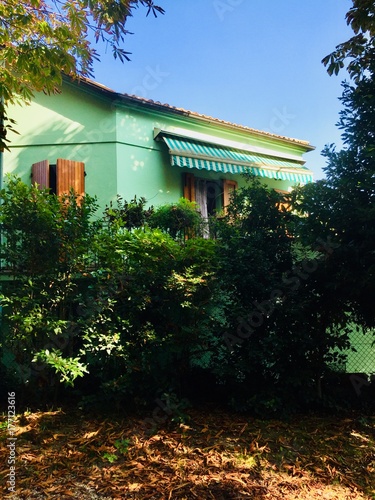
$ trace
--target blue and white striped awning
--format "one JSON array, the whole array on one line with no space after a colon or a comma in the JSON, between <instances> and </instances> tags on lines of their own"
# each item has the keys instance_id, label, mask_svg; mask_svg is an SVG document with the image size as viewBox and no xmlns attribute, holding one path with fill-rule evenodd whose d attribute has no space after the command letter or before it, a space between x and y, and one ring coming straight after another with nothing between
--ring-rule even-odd
<instances>
[{"instance_id":1,"label":"blue and white striped awning","mask_svg":"<svg viewBox=\"0 0 375 500\"><path fill-rule=\"evenodd\" d=\"M172 166L185 167L193 169L214 171L226 174L233 174L252 173L257 176L288 181L305 184L313 181L313 173L301 164L290 160L276 158L271 156L255 154L247 151L196 141L182 137L170 136L162 134L162 137L168 147Z\"/></svg>"}]
</instances>

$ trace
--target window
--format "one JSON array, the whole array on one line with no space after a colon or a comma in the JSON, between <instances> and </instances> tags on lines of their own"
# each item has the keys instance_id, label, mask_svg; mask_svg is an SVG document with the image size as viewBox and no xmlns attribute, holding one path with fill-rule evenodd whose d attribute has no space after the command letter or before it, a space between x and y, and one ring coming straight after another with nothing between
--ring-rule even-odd
<instances>
[{"instance_id":1,"label":"window","mask_svg":"<svg viewBox=\"0 0 375 500\"><path fill-rule=\"evenodd\" d=\"M186 173L184 176L184 187L183 196L191 201L195 201L199 207L202 217L205 219L222 211L229 204L231 194L237 187L237 182L229 180L209 180L194 176L194 174Z\"/></svg>"},{"instance_id":2,"label":"window","mask_svg":"<svg viewBox=\"0 0 375 500\"><path fill-rule=\"evenodd\" d=\"M85 190L85 178L84 163L76 161L63 159L57 159L56 165L50 164L48 160L44 160L33 164L31 176L33 184L37 184L40 189L49 188L51 192L59 196L69 193L72 187L79 197L83 197Z\"/></svg>"},{"instance_id":3,"label":"window","mask_svg":"<svg viewBox=\"0 0 375 500\"><path fill-rule=\"evenodd\" d=\"M223 184L221 180L215 181L208 180L201 178L195 178L195 192L196 202L199 207L201 214L204 219L213 216L222 210L222 196L223 190L222 186Z\"/></svg>"}]
</instances>

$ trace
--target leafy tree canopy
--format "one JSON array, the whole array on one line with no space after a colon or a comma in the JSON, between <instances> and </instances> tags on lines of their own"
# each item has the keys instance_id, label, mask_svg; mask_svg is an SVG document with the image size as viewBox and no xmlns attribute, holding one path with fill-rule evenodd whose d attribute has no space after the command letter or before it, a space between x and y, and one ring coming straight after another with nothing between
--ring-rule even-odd
<instances>
[{"instance_id":1,"label":"leafy tree canopy","mask_svg":"<svg viewBox=\"0 0 375 500\"><path fill-rule=\"evenodd\" d=\"M88 36L93 34L96 41L103 41L111 47L114 57L123 61L129 59L129 53L122 48L124 38L129 32L126 27L128 18L132 16L135 10L140 7L147 8L147 14L152 13L156 16L165 12L160 6L155 5L154 0L121 0L110 2L103 0L3 0L0 4L0 95L1 101L0 116L6 125L11 125L5 114L4 105L20 100L28 101L36 90L50 93L57 92L62 82L62 73L77 77L82 76L87 77L92 76L93 63L99 56ZM0 149L5 147L6 127L1 127L0 140Z\"/></svg>"},{"instance_id":2,"label":"leafy tree canopy","mask_svg":"<svg viewBox=\"0 0 375 500\"><path fill-rule=\"evenodd\" d=\"M322 61L330 75L339 73L340 69L344 68L346 62L349 75L357 82L363 76L366 69L374 69L375 27L375 5L373 0L353 0L353 5L347 13L346 18L347 24L353 29L354 35L348 40L338 45L333 52L325 57Z\"/></svg>"},{"instance_id":3,"label":"leafy tree canopy","mask_svg":"<svg viewBox=\"0 0 375 500\"><path fill-rule=\"evenodd\" d=\"M334 52L322 61L328 66L328 73L338 73L339 69L347 62L347 68L353 82L344 82L341 100L343 106L338 124L342 132L344 148L338 152L333 144L326 147L322 154L327 158L327 165L324 169L327 178L302 189L302 210L310 216L303 219L301 232L310 243L320 238L332 237L336 242L336 248L327 264L325 281L331 309L344 306L356 316L358 321L367 326L375 326L373 299L375 291L374 228L375 214L374 210L375 190L375 146L374 141L375 117L375 48L374 44L375 28L374 14L375 6L373 1L365 0L355 0L346 17L355 34L350 40L338 46Z\"/></svg>"}]
</instances>

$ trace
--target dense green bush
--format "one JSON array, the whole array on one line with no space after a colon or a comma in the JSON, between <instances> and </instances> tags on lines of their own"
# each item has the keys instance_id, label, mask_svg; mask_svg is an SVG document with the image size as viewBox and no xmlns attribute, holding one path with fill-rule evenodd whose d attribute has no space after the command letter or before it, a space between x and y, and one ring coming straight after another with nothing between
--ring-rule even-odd
<instances>
[{"instance_id":1,"label":"dense green bush","mask_svg":"<svg viewBox=\"0 0 375 500\"><path fill-rule=\"evenodd\" d=\"M255 410L265 413L280 412L287 406L295 409L318 403L322 400L321 381L329 372L328 363L338 360L341 351L348 347L348 335L342 315L330 316L325 313L324 301L326 296L319 287L317 278L324 269L326 255L302 246L298 238L299 217L292 211L280 208L288 203L284 195L266 187L259 180L250 177L246 186L234 194L226 216L216 223L218 266L218 287L229 295L223 308L226 321L222 333L227 349L226 360L214 368L216 375L227 385L231 403L237 409Z\"/></svg>"},{"instance_id":2,"label":"dense green bush","mask_svg":"<svg viewBox=\"0 0 375 500\"><path fill-rule=\"evenodd\" d=\"M76 295L87 279L87 271L93 264L92 245L99 225L91 219L97 208L95 200L88 196L79 201L73 193L60 199L34 187L27 187L19 179L9 178L6 189L1 192L0 220L1 224L1 253L2 275L0 299L2 308L1 349L2 368L8 380L15 384L33 386L56 386L56 381L46 367L53 365L59 379L69 384L84 373L86 369L74 347L76 341L75 324Z\"/></svg>"},{"instance_id":3,"label":"dense green bush","mask_svg":"<svg viewBox=\"0 0 375 500\"><path fill-rule=\"evenodd\" d=\"M321 396L320 380L327 374L327 362L333 362L347 346L347 337L339 316L332 318L325 315L318 277L326 256L302 246L295 234L299 218L289 210L280 210L284 197L251 177L247 185L235 193L226 215L211 223L216 240L199 237L201 220L195 205L185 201L151 210L145 208L144 200L118 201L117 207L107 207L102 217L98 216L96 201L88 196L78 201L73 193L63 199L25 185L17 179L10 179L1 194L0 219L2 226L1 256L3 267L1 286L2 321L0 343L2 376L9 383L47 400L64 384L86 401L100 400L107 405L111 401L119 405L151 400L160 394L206 401L213 396L239 410L251 410L263 414L281 411L287 399L291 407L300 408Z\"/></svg>"},{"instance_id":4,"label":"dense green bush","mask_svg":"<svg viewBox=\"0 0 375 500\"><path fill-rule=\"evenodd\" d=\"M174 203L157 208L150 216L148 220L150 227L159 228L171 235L173 238L183 240L189 237L194 237L202 235L202 220L197 208L196 203L183 198L181 198L178 203Z\"/></svg>"},{"instance_id":5,"label":"dense green bush","mask_svg":"<svg viewBox=\"0 0 375 500\"><path fill-rule=\"evenodd\" d=\"M180 389L187 379L191 365L199 363L206 350L207 325L214 329L216 320L210 308L215 284L215 241L198 238L181 240L181 233L193 228L192 221L198 222L199 216L192 204L179 203L179 207L189 215L171 238L169 228L149 228L144 223L148 216L143 213L143 200L139 204L122 202L122 209L106 209L103 219L98 221L95 200L85 197L79 204L73 193L63 200L33 187L27 187L17 179L10 179L1 194L2 251L3 269L8 272L2 282L0 299L3 311L1 336L2 370L13 384L29 387L31 392L42 388L46 397L61 383L77 386L77 377L84 379L78 385L84 391L93 386L114 397L147 396L165 388ZM129 207L136 210L136 216L126 219L123 209L129 211Z\"/></svg>"},{"instance_id":6,"label":"dense green bush","mask_svg":"<svg viewBox=\"0 0 375 500\"><path fill-rule=\"evenodd\" d=\"M116 204L111 203L104 209L104 219L112 225L115 221L119 224L129 230L136 228L140 228L144 226L155 209L152 207L146 209L146 199L143 197L137 199L136 195L129 203L120 196L117 196Z\"/></svg>"}]
</instances>

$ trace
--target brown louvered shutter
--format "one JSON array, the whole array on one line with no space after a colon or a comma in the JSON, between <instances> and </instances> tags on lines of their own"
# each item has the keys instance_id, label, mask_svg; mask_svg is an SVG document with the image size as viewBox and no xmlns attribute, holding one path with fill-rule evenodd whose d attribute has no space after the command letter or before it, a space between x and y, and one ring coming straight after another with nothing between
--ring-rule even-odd
<instances>
[{"instance_id":1,"label":"brown louvered shutter","mask_svg":"<svg viewBox=\"0 0 375 500\"><path fill-rule=\"evenodd\" d=\"M228 180L224 180L223 183L223 203L224 211L229 204L231 198L231 194L236 190L238 185L236 181Z\"/></svg>"},{"instance_id":2,"label":"brown louvered shutter","mask_svg":"<svg viewBox=\"0 0 375 500\"><path fill-rule=\"evenodd\" d=\"M50 188L50 179L49 181L50 173L50 168L48 159L32 164L32 184L37 184L38 188L41 189Z\"/></svg>"},{"instance_id":3,"label":"brown louvered shutter","mask_svg":"<svg viewBox=\"0 0 375 500\"><path fill-rule=\"evenodd\" d=\"M275 191L283 195L283 196L285 200L286 201L278 203L277 206L280 211L290 211L293 209L289 200L290 196L290 194L288 191L277 189L275 189Z\"/></svg>"},{"instance_id":4,"label":"brown louvered shutter","mask_svg":"<svg viewBox=\"0 0 375 500\"><path fill-rule=\"evenodd\" d=\"M189 200L190 201L194 202L196 201L195 190L195 180L194 175L189 173L184 173L183 176L184 183L183 190L183 197Z\"/></svg>"},{"instance_id":5,"label":"brown louvered shutter","mask_svg":"<svg viewBox=\"0 0 375 500\"><path fill-rule=\"evenodd\" d=\"M59 197L64 194L68 194L72 187L76 193L79 197L83 196L85 191L84 180L85 175L84 170L84 163L76 161L63 159L57 159L56 170L56 193Z\"/></svg>"}]
</instances>

